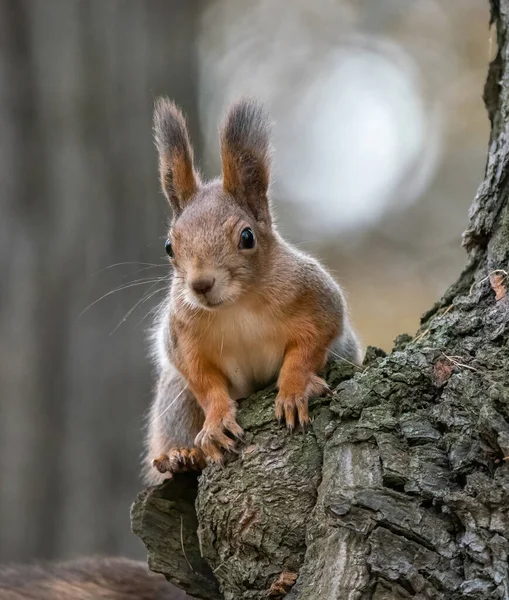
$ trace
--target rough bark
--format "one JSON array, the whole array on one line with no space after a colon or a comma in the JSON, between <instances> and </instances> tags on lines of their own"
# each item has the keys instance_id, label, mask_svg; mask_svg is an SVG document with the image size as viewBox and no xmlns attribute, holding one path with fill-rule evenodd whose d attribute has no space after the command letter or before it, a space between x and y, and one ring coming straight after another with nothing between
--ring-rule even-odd
<instances>
[{"instance_id":1,"label":"rough bark","mask_svg":"<svg viewBox=\"0 0 509 600\"><path fill-rule=\"evenodd\" d=\"M326 375L335 393L331 399L317 399L312 403L313 424L306 433L288 434L273 418L274 391L264 391L240 405L239 419L246 432L246 441L223 467L209 466L199 480L196 502L197 529L186 531L191 548L173 543L164 544L165 536L180 538L178 511L183 508L172 504L180 484L172 483L142 493L133 508L133 526L148 548L150 566L178 584L185 578L185 588L198 597L255 600L284 594L297 574L296 582L286 596L290 600L394 600L399 599L492 600L509 598L509 463L509 309L508 282L509 260L508 144L509 76L508 44L509 0L492 0L492 17L497 26L499 52L490 69L484 96L492 125L485 179L472 206L464 243L468 253L468 266L443 297L423 318L421 328L414 338L401 335L389 357L371 353L365 368L354 374L348 365L331 364ZM207 586L197 584L202 556L211 569ZM182 568L184 548L188 558Z\"/></svg>"}]
</instances>

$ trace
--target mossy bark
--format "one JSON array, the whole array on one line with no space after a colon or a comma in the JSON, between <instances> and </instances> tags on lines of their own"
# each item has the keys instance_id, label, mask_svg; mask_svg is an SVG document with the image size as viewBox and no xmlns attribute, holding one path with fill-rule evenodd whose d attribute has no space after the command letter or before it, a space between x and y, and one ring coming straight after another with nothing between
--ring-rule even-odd
<instances>
[{"instance_id":1,"label":"mossy bark","mask_svg":"<svg viewBox=\"0 0 509 600\"><path fill-rule=\"evenodd\" d=\"M274 391L265 391L242 403L238 417L247 435L237 454L230 456L223 467L208 467L198 482L195 518L190 494L191 519L178 519L179 504L171 504L181 484L171 483L142 493L133 508L134 528L148 547L150 566L198 597L231 600L257 600L286 593L288 600L391 600L411 598L441 600L493 600L509 598L509 338L509 184L509 0L492 0L492 17L498 32L498 55L491 65L484 96L492 125L486 175L473 204L464 241L468 254L468 266L439 302L423 317L421 329L414 338L401 335L389 357L371 351L364 370L337 363L330 365L326 376L334 391L332 398L312 401L313 424L308 431L291 434L275 422L273 415Z\"/></svg>"}]
</instances>

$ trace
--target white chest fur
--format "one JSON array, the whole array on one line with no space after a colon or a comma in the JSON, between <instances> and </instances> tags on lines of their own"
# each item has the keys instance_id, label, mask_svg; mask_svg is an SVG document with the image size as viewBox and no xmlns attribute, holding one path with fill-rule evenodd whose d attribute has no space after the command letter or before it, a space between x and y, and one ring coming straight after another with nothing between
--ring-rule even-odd
<instances>
[{"instance_id":1,"label":"white chest fur","mask_svg":"<svg viewBox=\"0 0 509 600\"><path fill-rule=\"evenodd\" d=\"M230 391L233 399L238 399L248 395L276 378L282 365L286 341L276 321L267 318L266 312L261 316L258 312L245 308L239 309L233 308L218 313L216 321L207 341L213 344L217 363L232 385Z\"/></svg>"}]
</instances>

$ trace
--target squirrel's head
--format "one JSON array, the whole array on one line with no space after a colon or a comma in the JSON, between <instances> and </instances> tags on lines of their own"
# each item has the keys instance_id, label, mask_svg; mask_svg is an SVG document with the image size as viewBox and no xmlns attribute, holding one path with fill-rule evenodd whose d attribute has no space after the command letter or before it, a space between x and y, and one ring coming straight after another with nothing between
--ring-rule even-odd
<instances>
[{"instance_id":1,"label":"squirrel's head","mask_svg":"<svg viewBox=\"0 0 509 600\"><path fill-rule=\"evenodd\" d=\"M154 119L155 140L159 157L160 178L163 191L172 209L173 217L165 248L175 268L174 286L180 299L189 305L210 310L233 303L256 289L256 285L270 261L270 249L274 240L268 196L270 163L269 120L263 108L251 100L242 100L231 106L221 130L222 179L203 184L194 166L193 153L184 117L176 105L165 98L156 103Z\"/></svg>"}]
</instances>

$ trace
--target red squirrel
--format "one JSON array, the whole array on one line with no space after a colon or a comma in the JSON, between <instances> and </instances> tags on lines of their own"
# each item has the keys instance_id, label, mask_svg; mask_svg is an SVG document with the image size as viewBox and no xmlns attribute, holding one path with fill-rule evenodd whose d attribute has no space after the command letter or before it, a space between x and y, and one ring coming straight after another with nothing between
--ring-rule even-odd
<instances>
[{"instance_id":1,"label":"red squirrel","mask_svg":"<svg viewBox=\"0 0 509 600\"><path fill-rule=\"evenodd\" d=\"M159 310L153 333L154 354L158 372L156 392L150 411L144 470L147 483L156 484L180 471L201 469L208 460L221 461L225 451L231 450L242 431L236 420L236 401L277 379L278 392L275 403L275 416L290 428L309 423L308 398L327 392L327 383L318 375L330 352L356 364L363 362L360 346L349 320L344 296L340 287L316 260L294 248L281 237L275 226L269 199L270 169L270 122L263 106L250 99L242 99L231 106L220 131L222 178L204 182L194 166L193 152L183 114L173 102L163 98L157 101L154 116L155 141L158 153L161 186L172 210L172 219L165 247L173 272L169 291Z\"/></svg>"}]
</instances>

